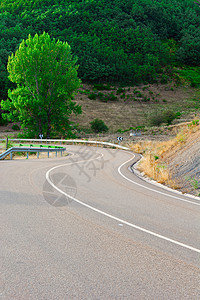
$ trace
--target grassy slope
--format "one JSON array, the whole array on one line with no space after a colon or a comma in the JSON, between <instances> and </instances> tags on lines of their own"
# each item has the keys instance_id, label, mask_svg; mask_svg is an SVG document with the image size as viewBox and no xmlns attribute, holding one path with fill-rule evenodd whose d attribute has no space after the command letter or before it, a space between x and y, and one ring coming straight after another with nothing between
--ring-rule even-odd
<instances>
[{"instance_id":1,"label":"grassy slope","mask_svg":"<svg viewBox=\"0 0 200 300\"><path fill-rule=\"evenodd\" d=\"M143 154L143 158L139 164L139 170L144 173L149 177L161 183L166 184L171 187L187 193L191 193L200 196L200 160L199 156L200 150L200 127L199 123L197 124L189 123L191 124L183 124L180 129L176 137L167 141L158 141L141 141L130 146L135 151Z\"/></svg>"},{"instance_id":2,"label":"grassy slope","mask_svg":"<svg viewBox=\"0 0 200 300\"><path fill-rule=\"evenodd\" d=\"M166 111L168 110L177 112L177 111L185 113L181 117L180 121L191 120L192 116L188 114L194 109L195 101L189 101L189 99L195 99L197 92L197 90L188 86L176 87L172 83L165 85L142 85L134 87L126 87L124 92L117 94L117 89L116 87L111 90L106 90L94 91L92 86L84 85L81 91L75 97L75 101L82 106L82 115L76 117L72 117L71 120L79 124L79 127L86 129L90 127L90 123L93 119L98 118L102 119L109 128L110 133L116 132L118 129L124 130L131 127L142 126L149 126L149 120L154 113L158 113L162 110ZM116 101L107 100L109 101L106 103L101 101L98 96L96 100L90 100L87 95L93 93L98 94L99 92L105 95L113 93L113 95L117 97ZM136 90L142 94L140 95L136 94ZM143 99L151 99L146 102Z\"/></svg>"}]
</instances>

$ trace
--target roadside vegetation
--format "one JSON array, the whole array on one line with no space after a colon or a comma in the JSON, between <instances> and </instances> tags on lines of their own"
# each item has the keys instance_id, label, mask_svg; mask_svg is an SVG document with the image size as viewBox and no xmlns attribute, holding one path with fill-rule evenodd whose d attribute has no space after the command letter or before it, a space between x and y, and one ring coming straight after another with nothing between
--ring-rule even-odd
<instances>
[{"instance_id":1,"label":"roadside vegetation","mask_svg":"<svg viewBox=\"0 0 200 300\"><path fill-rule=\"evenodd\" d=\"M74 94L80 85L80 81L77 75L77 70L76 61L72 56L70 47L67 43L63 43L50 38L49 34L45 33L39 36L37 34L32 38L30 34L28 39L22 41L16 52L9 57L7 69L9 74L9 78L13 83L17 84L17 88L8 91L8 95L9 99L1 101L1 107L6 112L2 115L6 120L15 122L20 121L22 127L24 131L24 136L37 138L39 134L45 138L49 138L61 134L71 138L72 134L69 118L70 113L81 114L81 107L72 101ZM18 125L13 125L15 130Z\"/></svg>"},{"instance_id":2,"label":"roadside vegetation","mask_svg":"<svg viewBox=\"0 0 200 300\"><path fill-rule=\"evenodd\" d=\"M15 53L23 41L27 40L28 36L40 36L45 33L49 35L51 39L70 46L74 59L79 66L77 74L84 84L92 84L93 88L89 90L80 90L83 94L87 92L87 106L92 101L102 103L105 111L118 102L128 103L128 107L133 106L132 114L137 103L142 107L141 114L144 120L140 122L133 122L127 126L120 121L118 129L111 125L101 116L96 115L91 117L86 125L81 126L87 130L90 126L90 122L97 118L102 119L111 131L116 130L124 130L130 127L147 125L145 120L151 120L150 126L164 122L169 124L182 115L185 111L185 101L182 108L172 104L166 97L162 98L151 90L147 85L162 85L171 84L171 92L178 86L188 86L196 91L200 86L200 27L199 22L200 8L199 1L187 0L173 0L169 1L151 0L128 0L124 1L98 0L81 1L73 0L36 0L32 1L24 0L2 0L0 6L0 100L4 101L2 108L5 114L10 108L6 99L11 99L11 91L19 91L18 80L8 80L9 67L7 71L8 57ZM46 128L42 130L46 136L61 136L67 132L68 136L73 134L73 129L78 126L79 118L72 117L75 121L74 125L70 124L70 119L64 120L63 116L62 123L66 127L63 133L63 127L59 127L55 118L52 122L52 131ZM21 118L22 127L27 128L28 136L37 134L31 127L35 122L35 112L30 114L32 121L23 123ZM0 111L0 125L5 125L6 120L1 118L2 111ZM67 113L68 117L74 108L70 107ZM126 108L123 114L123 119L126 120ZM48 112L41 122L48 119ZM54 94L56 104L58 94ZM198 98L195 106L200 106ZM65 92L64 100L68 97ZM32 69L28 67L28 73ZM69 89L70 84L66 81Z\"/></svg>"},{"instance_id":3,"label":"roadside vegetation","mask_svg":"<svg viewBox=\"0 0 200 300\"><path fill-rule=\"evenodd\" d=\"M161 134L164 130L162 129L163 125L169 125L192 120L198 112L200 108L200 104L199 89L190 87L188 83L183 86L178 86L172 82L165 84L153 84L133 86L120 86L100 84L99 83L98 90L95 84L84 84L75 97L75 101L82 107L83 114L77 116L71 116L71 120L77 125L78 132L77 133L79 137L85 134L92 133L90 129L90 122L97 118L102 119L109 129L109 133L121 132L122 133L138 127L149 127L160 126L160 130Z\"/></svg>"},{"instance_id":4,"label":"roadside vegetation","mask_svg":"<svg viewBox=\"0 0 200 300\"><path fill-rule=\"evenodd\" d=\"M178 177L173 175L169 167L172 157L178 155L176 154L188 147L191 146L191 142L196 142L196 139L200 139L200 124L199 120L194 120L188 124L182 125L180 129L175 138L165 141L155 141L143 140L133 143L129 145L134 152L142 154L143 157L139 163L137 167L139 171L146 175L150 178L160 183L165 184L175 189L184 188L181 185ZM198 170L193 171L194 177L187 176L187 168L184 180L190 183L190 186L196 194L200 195L200 179L198 175ZM184 165L188 164L188 160L191 165L193 161L191 158L187 157L185 162L179 162ZM193 158L199 154L197 153L189 153Z\"/></svg>"}]
</instances>

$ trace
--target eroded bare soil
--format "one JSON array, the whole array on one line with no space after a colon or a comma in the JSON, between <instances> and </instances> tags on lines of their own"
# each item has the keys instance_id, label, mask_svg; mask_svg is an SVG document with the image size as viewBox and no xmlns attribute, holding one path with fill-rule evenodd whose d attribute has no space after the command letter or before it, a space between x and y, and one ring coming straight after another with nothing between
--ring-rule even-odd
<instances>
[{"instance_id":1,"label":"eroded bare soil","mask_svg":"<svg viewBox=\"0 0 200 300\"><path fill-rule=\"evenodd\" d=\"M168 164L169 168L172 178L177 184L182 192L187 193L191 193L195 195L200 195L200 127L197 132L193 133L182 146L181 148L175 148L170 151L165 155L164 160Z\"/></svg>"}]
</instances>

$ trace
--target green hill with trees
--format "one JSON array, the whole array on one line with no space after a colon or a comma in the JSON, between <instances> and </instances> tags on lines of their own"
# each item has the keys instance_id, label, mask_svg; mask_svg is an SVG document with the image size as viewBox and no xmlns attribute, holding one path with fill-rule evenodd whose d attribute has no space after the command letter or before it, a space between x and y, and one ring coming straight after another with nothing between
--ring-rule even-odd
<instances>
[{"instance_id":1,"label":"green hill with trees","mask_svg":"<svg viewBox=\"0 0 200 300\"><path fill-rule=\"evenodd\" d=\"M0 99L7 99L7 90L17 86L8 80L7 64L9 56L17 50L23 39L27 39L28 35L42 34L44 31L57 40L68 43L71 47L72 54L77 57L77 62L79 66L78 75L83 82L94 83L111 83L132 85L142 83L166 82L172 78L177 79L179 74L191 82L192 86L197 87L200 83L200 2L191 0L90 0L81 1L77 0L36 0L32 1L24 0L2 0L0 6Z\"/></svg>"}]
</instances>

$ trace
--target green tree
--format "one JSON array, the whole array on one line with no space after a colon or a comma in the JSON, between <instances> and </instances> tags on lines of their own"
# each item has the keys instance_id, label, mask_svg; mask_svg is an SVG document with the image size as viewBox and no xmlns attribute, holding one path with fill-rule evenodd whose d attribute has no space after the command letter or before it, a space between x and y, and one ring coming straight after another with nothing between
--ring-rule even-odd
<instances>
[{"instance_id":1,"label":"green tree","mask_svg":"<svg viewBox=\"0 0 200 300\"><path fill-rule=\"evenodd\" d=\"M41 133L48 138L52 137L59 133L70 136L71 130L71 125L68 117L73 113L77 114L81 113L81 107L72 101L74 93L80 85L80 81L77 76L77 71L76 60L72 56L70 47L67 42L56 41L55 39L51 40L50 36L45 32L41 35L36 34L33 38L30 34L28 39L22 41L17 51L9 57L7 69L9 74L9 78L12 82L17 84L17 89L7 91L9 99L1 103L3 110L9 111L3 115L9 120L14 121L19 120L21 124L28 136L37 136Z\"/></svg>"},{"instance_id":2,"label":"green tree","mask_svg":"<svg viewBox=\"0 0 200 300\"><path fill-rule=\"evenodd\" d=\"M90 122L92 130L96 133L100 133L109 131L108 130L108 128L105 124L103 120L97 118L95 119L91 122Z\"/></svg>"}]
</instances>

